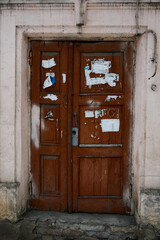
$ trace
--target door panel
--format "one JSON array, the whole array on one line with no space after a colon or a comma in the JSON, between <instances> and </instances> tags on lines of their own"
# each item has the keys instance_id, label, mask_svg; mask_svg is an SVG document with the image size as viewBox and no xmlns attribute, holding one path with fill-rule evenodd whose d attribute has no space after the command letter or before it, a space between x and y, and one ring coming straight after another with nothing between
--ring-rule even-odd
<instances>
[{"instance_id":1,"label":"door panel","mask_svg":"<svg viewBox=\"0 0 160 240\"><path fill-rule=\"evenodd\" d=\"M106 43L76 43L74 47L74 59L77 59L74 63L73 90L73 110L77 115L77 125L79 132L78 146L73 146L73 211L99 212L118 213L128 213L130 210L129 185L129 172L130 150L130 118L131 104L130 100L131 86L131 77L132 71L131 60L132 48L130 43L119 43L110 42ZM73 126L76 127L76 122L73 117Z\"/></svg>"},{"instance_id":2,"label":"door panel","mask_svg":"<svg viewBox=\"0 0 160 240\"><path fill-rule=\"evenodd\" d=\"M130 209L129 186L130 183L129 174L131 130L131 115L132 63L132 43L124 42L71 43L67 42L44 42L32 41L32 68L31 91L31 101L32 105L31 114L31 154L32 194L30 202L30 207L45 210L50 209L58 211L91 212L118 213L129 213Z\"/></svg>"},{"instance_id":3,"label":"door panel","mask_svg":"<svg viewBox=\"0 0 160 240\"><path fill-rule=\"evenodd\" d=\"M66 59L68 58L68 43L46 42L40 42L32 41L32 68L31 91L31 97L32 107L31 118L32 126L31 153L32 190L32 194L30 204L32 208L43 209L50 209L59 211L67 209L67 84L62 75L66 75L68 67Z\"/></svg>"}]
</instances>

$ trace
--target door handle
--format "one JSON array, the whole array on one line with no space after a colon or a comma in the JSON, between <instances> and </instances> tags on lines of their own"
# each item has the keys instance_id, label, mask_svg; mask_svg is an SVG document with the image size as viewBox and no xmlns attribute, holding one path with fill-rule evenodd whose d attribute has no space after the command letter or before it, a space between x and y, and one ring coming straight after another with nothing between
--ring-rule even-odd
<instances>
[{"instance_id":1,"label":"door handle","mask_svg":"<svg viewBox=\"0 0 160 240\"><path fill-rule=\"evenodd\" d=\"M75 127L78 127L77 114L75 111L74 114Z\"/></svg>"}]
</instances>

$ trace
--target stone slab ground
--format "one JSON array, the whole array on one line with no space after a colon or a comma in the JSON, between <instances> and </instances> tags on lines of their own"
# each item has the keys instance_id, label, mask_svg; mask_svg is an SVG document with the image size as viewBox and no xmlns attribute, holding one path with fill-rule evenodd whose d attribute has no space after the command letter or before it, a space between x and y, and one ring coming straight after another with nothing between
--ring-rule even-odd
<instances>
[{"instance_id":1,"label":"stone slab ground","mask_svg":"<svg viewBox=\"0 0 160 240\"><path fill-rule=\"evenodd\" d=\"M19 221L15 223L11 223L7 221L0 221L0 240L75 240L73 239L80 240L137 240L137 228L135 220L133 216L112 215L108 214L99 214L73 213L71 214L67 213L63 213L48 211L40 211L32 210L24 215Z\"/></svg>"}]
</instances>

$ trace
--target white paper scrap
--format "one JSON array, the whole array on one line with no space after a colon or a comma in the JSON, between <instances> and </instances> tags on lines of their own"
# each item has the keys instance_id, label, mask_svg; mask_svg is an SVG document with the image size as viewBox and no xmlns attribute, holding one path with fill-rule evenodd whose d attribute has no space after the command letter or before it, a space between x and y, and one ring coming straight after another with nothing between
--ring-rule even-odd
<instances>
[{"instance_id":1,"label":"white paper scrap","mask_svg":"<svg viewBox=\"0 0 160 240\"><path fill-rule=\"evenodd\" d=\"M66 83L66 74L62 73L63 83Z\"/></svg>"},{"instance_id":2,"label":"white paper scrap","mask_svg":"<svg viewBox=\"0 0 160 240\"><path fill-rule=\"evenodd\" d=\"M89 110L85 111L85 118L93 118L94 116L94 111L87 111Z\"/></svg>"},{"instance_id":3,"label":"white paper scrap","mask_svg":"<svg viewBox=\"0 0 160 240\"><path fill-rule=\"evenodd\" d=\"M102 132L119 132L120 122L120 120L118 119L101 119L101 125L100 123L102 130Z\"/></svg>"},{"instance_id":4,"label":"white paper scrap","mask_svg":"<svg viewBox=\"0 0 160 240\"><path fill-rule=\"evenodd\" d=\"M53 101L55 101L59 98L55 95L53 94L48 94L42 98L47 99L49 99Z\"/></svg>"},{"instance_id":5,"label":"white paper scrap","mask_svg":"<svg viewBox=\"0 0 160 240\"><path fill-rule=\"evenodd\" d=\"M117 100L117 98L121 98L121 96L113 95L108 95L105 100L106 101L110 101L112 99Z\"/></svg>"},{"instance_id":6,"label":"white paper scrap","mask_svg":"<svg viewBox=\"0 0 160 240\"><path fill-rule=\"evenodd\" d=\"M84 67L86 81L86 85L90 87L93 85L106 84L106 82L109 86L114 87L116 86L116 82L120 81L119 80L119 74L111 73L109 73L109 68L111 68L111 61L106 61L103 59L99 59L91 62L91 70L90 70L88 65ZM90 78L90 73L101 74L105 75L101 77L97 76L99 77Z\"/></svg>"},{"instance_id":7,"label":"white paper scrap","mask_svg":"<svg viewBox=\"0 0 160 240\"><path fill-rule=\"evenodd\" d=\"M46 60L42 60L42 67L45 68L50 68L56 65L54 58L53 58Z\"/></svg>"}]
</instances>

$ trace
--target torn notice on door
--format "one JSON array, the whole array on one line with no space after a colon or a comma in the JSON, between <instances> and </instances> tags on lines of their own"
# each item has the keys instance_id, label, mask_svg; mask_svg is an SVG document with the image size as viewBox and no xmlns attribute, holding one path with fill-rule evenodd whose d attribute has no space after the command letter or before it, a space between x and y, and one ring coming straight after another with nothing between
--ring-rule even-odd
<instances>
[{"instance_id":1,"label":"torn notice on door","mask_svg":"<svg viewBox=\"0 0 160 240\"><path fill-rule=\"evenodd\" d=\"M56 65L54 58L52 58L48 60L42 60L42 67L45 68L50 68Z\"/></svg>"},{"instance_id":2,"label":"torn notice on door","mask_svg":"<svg viewBox=\"0 0 160 240\"><path fill-rule=\"evenodd\" d=\"M93 118L94 116L94 111L90 111L88 110L86 111L85 112L85 118Z\"/></svg>"},{"instance_id":3,"label":"torn notice on door","mask_svg":"<svg viewBox=\"0 0 160 240\"><path fill-rule=\"evenodd\" d=\"M45 89L53 85L54 85L55 81L55 73L46 73L47 78L46 79L43 84L43 89Z\"/></svg>"},{"instance_id":4,"label":"torn notice on door","mask_svg":"<svg viewBox=\"0 0 160 240\"><path fill-rule=\"evenodd\" d=\"M89 110L85 111L85 118L91 118L95 117L96 118L103 117L105 115L106 111L106 109L97 109L99 110L91 111Z\"/></svg>"},{"instance_id":5,"label":"torn notice on door","mask_svg":"<svg viewBox=\"0 0 160 240\"><path fill-rule=\"evenodd\" d=\"M55 101L59 98L55 95L53 94L48 94L42 98L47 99L49 99L53 101Z\"/></svg>"},{"instance_id":6,"label":"torn notice on door","mask_svg":"<svg viewBox=\"0 0 160 240\"><path fill-rule=\"evenodd\" d=\"M53 120L55 120L51 117L53 117L53 111L52 110L47 113L47 114L44 118L44 119Z\"/></svg>"},{"instance_id":7,"label":"torn notice on door","mask_svg":"<svg viewBox=\"0 0 160 240\"><path fill-rule=\"evenodd\" d=\"M66 74L62 73L63 83L66 83Z\"/></svg>"},{"instance_id":8,"label":"torn notice on door","mask_svg":"<svg viewBox=\"0 0 160 240\"><path fill-rule=\"evenodd\" d=\"M86 85L89 86L102 84L106 84L106 82L109 86L114 87L116 86L116 82L120 81L119 80L119 74L111 73L109 73L109 68L111 68L111 61L106 61L103 59L97 59L99 60L95 60L91 61L91 70L90 70L88 65L84 67L86 81ZM100 76L91 78L90 75L92 73L99 74L103 74L103 76L101 78Z\"/></svg>"},{"instance_id":9,"label":"torn notice on door","mask_svg":"<svg viewBox=\"0 0 160 240\"><path fill-rule=\"evenodd\" d=\"M121 98L121 96L113 95L108 95L105 100L105 101L109 101L113 99L113 100L117 100L117 98Z\"/></svg>"},{"instance_id":10,"label":"torn notice on door","mask_svg":"<svg viewBox=\"0 0 160 240\"><path fill-rule=\"evenodd\" d=\"M101 119L101 123L100 123L102 130L102 132L119 132L120 122L120 120L118 119Z\"/></svg>"}]
</instances>

